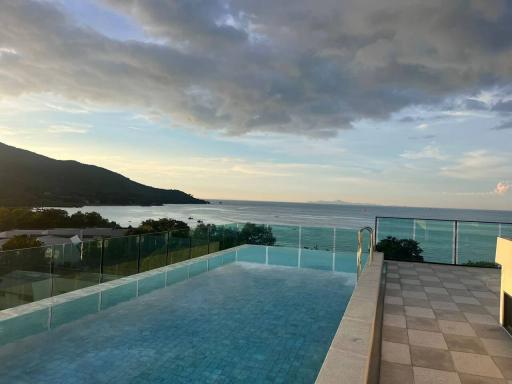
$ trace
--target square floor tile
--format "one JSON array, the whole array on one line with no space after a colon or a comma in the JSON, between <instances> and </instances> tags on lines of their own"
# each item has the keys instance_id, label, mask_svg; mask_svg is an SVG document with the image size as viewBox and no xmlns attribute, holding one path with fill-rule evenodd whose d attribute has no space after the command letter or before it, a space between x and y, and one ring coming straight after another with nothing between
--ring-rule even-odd
<instances>
[{"instance_id":1,"label":"square floor tile","mask_svg":"<svg viewBox=\"0 0 512 384\"><path fill-rule=\"evenodd\" d=\"M385 296L385 304L402 305L403 305L403 298L401 297L389 296Z\"/></svg>"},{"instance_id":2,"label":"square floor tile","mask_svg":"<svg viewBox=\"0 0 512 384\"><path fill-rule=\"evenodd\" d=\"M467 304L480 305L480 303L476 298L472 297L464 296L460 296L454 295L453 297L452 295L452 300L456 303Z\"/></svg>"},{"instance_id":3,"label":"square floor tile","mask_svg":"<svg viewBox=\"0 0 512 384\"><path fill-rule=\"evenodd\" d=\"M429 331L440 332L439 325L438 327L438 322L434 319L427 318L423 317L412 317L406 316L406 324L408 329L412 329Z\"/></svg>"},{"instance_id":4,"label":"square floor tile","mask_svg":"<svg viewBox=\"0 0 512 384\"><path fill-rule=\"evenodd\" d=\"M508 379L512 379L512 358L502 357L493 357L493 359L496 364L505 378Z\"/></svg>"},{"instance_id":5,"label":"square floor tile","mask_svg":"<svg viewBox=\"0 0 512 384\"><path fill-rule=\"evenodd\" d=\"M438 320L439 326L442 332L446 334L451 334L465 336L476 336L475 332L469 323L465 322L452 321L448 320Z\"/></svg>"},{"instance_id":6,"label":"square floor tile","mask_svg":"<svg viewBox=\"0 0 512 384\"><path fill-rule=\"evenodd\" d=\"M389 342L384 340L382 343L382 360L393 363L396 363L410 365L411 363L409 345L405 344Z\"/></svg>"},{"instance_id":7,"label":"square floor tile","mask_svg":"<svg viewBox=\"0 0 512 384\"><path fill-rule=\"evenodd\" d=\"M405 313L407 316L416 317L423 317L428 318L435 319L435 315L432 309L419 307L411 306L405 306Z\"/></svg>"},{"instance_id":8,"label":"square floor tile","mask_svg":"<svg viewBox=\"0 0 512 384\"><path fill-rule=\"evenodd\" d=\"M446 295L448 295L448 293L446 289L441 287L426 287L424 288L425 292L430 293Z\"/></svg>"},{"instance_id":9,"label":"square floor tile","mask_svg":"<svg viewBox=\"0 0 512 384\"><path fill-rule=\"evenodd\" d=\"M429 300L427 299L422 299L406 297L404 299L403 297L403 302L404 306L411 306L427 308L432 308Z\"/></svg>"},{"instance_id":10,"label":"square floor tile","mask_svg":"<svg viewBox=\"0 0 512 384\"><path fill-rule=\"evenodd\" d=\"M427 293L429 300L434 301L453 302L451 298L451 296L443 294Z\"/></svg>"},{"instance_id":11,"label":"square floor tile","mask_svg":"<svg viewBox=\"0 0 512 384\"><path fill-rule=\"evenodd\" d=\"M438 282L441 280L438 277L432 274L422 274L418 276L421 281L433 281Z\"/></svg>"},{"instance_id":12,"label":"square floor tile","mask_svg":"<svg viewBox=\"0 0 512 384\"><path fill-rule=\"evenodd\" d=\"M383 361L380 368L380 378L379 383L382 384L414 384L413 377L413 371L411 365L405 365L387 362Z\"/></svg>"},{"instance_id":13,"label":"square floor tile","mask_svg":"<svg viewBox=\"0 0 512 384\"><path fill-rule=\"evenodd\" d=\"M509 337L505 330L498 323L492 324L480 324L472 323L472 327L475 331L479 337L486 338L499 339Z\"/></svg>"},{"instance_id":14,"label":"square floor tile","mask_svg":"<svg viewBox=\"0 0 512 384\"><path fill-rule=\"evenodd\" d=\"M461 384L458 374L454 372L445 371L432 369L419 367L413 367L414 379L415 384Z\"/></svg>"},{"instance_id":15,"label":"square floor tile","mask_svg":"<svg viewBox=\"0 0 512 384\"><path fill-rule=\"evenodd\" d=\"M467 321L466 317L465 317L463 312L439 309L435 309L434 311L437 318L439 319L457 321Z\"/></svg>"},{"instance_id":16,"label":"square floor tile","mask_svg":"<svg viewBox=\"0 0 512 384\"><path fill-rule=\"evenodd\" d=\"M388 341L397 343L408 344L408 336L406 328L404 328L389 326L384 325L382 331L382 339Z\"/></svg>"},{"instance_id":17,"label":"square floor tile","mask_svg":"<svg viewBox=\"0 0 512 384\"><path fill-rule=\"evenodd\" d=\"M488 314L487 310L484 306L480 305L476 305L460 303L456 305L458 305L460 311L467 312L467 313L484 314Z\"/></svg>"},{"instance_id":18,"label":"square floor tile","mask_svg":"<svg viewBox=\"0 0 512 384\"><path fill-rule=\"evenodd\" d=\"M494 339L480 338L485 347L487 351L490 355L495 356L507 357L512 358L512 338L508 338L498 339Z\"/></svg>"},{"instance_id":19,"label":"square floor tile","mask_svg":"<svg viewBox=\"0 0 512 384\"><path fill-rule=\"evenodd\" d=\"M456 370L459 372L482 376L498 378L503 378L503 376L498 368L490 356L484 355L460 352L450 351L452 356Z\"/></svg>"},{"instance_id":20,"label":"square floor tile","mask_svg":"<svg viewBox=\"0 0 512 384\"><path fill-rule=\"evenodd\" d=\"M408 333L409 341L410 345L422 346L425 347L443 349L447 350L448 348L442 333L426 331L422 331L418 330L408 329Z\"/></svg>"},{"instance_id":21,"label":"square floor tile","mask_svg":"<svg viewBox=\"0 0 512 384\"><path fill-rule=\"evenodd\" d=\"M471 293L474 294L472 295L478 298L491 299L499 299L497 294L496 296L496 294L489 291L473 291L472 289Z\"/></svg>"},{"instance_id":22,"label":"square floor tile","mask_svg":"<svg viewBox=\"0 0 512 384\"><path fill-rule=\"evenodd\" d=\"M418 279L402 278L401 280L401 284L419 285L421 285L421 281Z\"/></svg>"},{"instance_id":23,"label":"square floor tile","mask_svg":"<svg viewBox=\"0 0 512 384\"><path fill-rule=\"evenodd\" d=\"M507 380L501 379L487 377L472 375L464 373L459 373L459 376L461 380L462 384L507 384Z\"/></svg>"},{"instance_id":24,"label":"square floor tile","mask_svg":"<svg viewBox=\"0 0 512 384\"><path fill-rule=\"evenodd\" d=\"M402 305L386 304L384 306L384 313L386 314L399 315L403 315L404 313L404 308Z\"/></svg>"},{"instance_id":25,"label":"square floor tile","mask_svg":"<svg viewBox=\"0 0 512 384\"><path fill-rule=\"evenodd\" d=\"M479 314L463 312L468 321L472 323L493 325L497 323L496 319L494 319L491 315L487 314Z\"/></svg>"},{"instance_id":26,"label":"square floor tile","mask_svg":"<svg viewBox=\"0 0 512 384\"><path fill-rule=\"evenodd\" d=\"M464 290L466 288L463 284L459 283L445 282L443 284L444 287L452 289L457 289Z\"/></svg>"},{"instance_id":27,"label":"square floor tile","mask_svg":"<svg viewBox=\"0 0 512 384\"><path fill-rule=\"evenodd\" d=\"M448 310L457 311L459 310L458 306L454 303L453 302L441 301L431 300L431 304L432 308L437 309L443 309Z\"/></svg>"},{"instance_id":28,"label":"square floor tile","mask_svg":"<svg viewBox=\"0 0 512 384\"><path fill-rule=\"evenodd\" d=\"M449 349L455 351L480 354L487 354L487 351L484 346L481 340L477 337L465 336L449 334L444 334L444 337Z\"/></svg>"},{"instance_id":29,"label":"square floor tile","mask_svg":"<svg viewBox=\"0 0 512 384\"><path fill-rule=\"evenodd\" d=\"M397 315L384 314L383 323L383 324L387 326L391 326L403 328L406 328L406 321L405 316Z\"/></svg>"},{"instance_id":30,"label":"square floor tile","mask_svg":"<svg viewBox=\"0 0 512 384\"><path fill-rule=\"evenodd\" d=\"M455 371L451 356L449 351L433 348L422 347L418 346L410 346L410 350L412 362L413 366L443 370L448 371Z\"/></svg>"},{"instance_id":31,"label":"square floor tile","mask_svg":"<svg viewBox=\"0 0 512 384\"><path fill-rule=\"evenodd\" d=\"M402 291L402 295L404 298L406 297L422 299L427 299L427 297L425 293L424 292L412 291Z\"/></svg>"}]
</instances>

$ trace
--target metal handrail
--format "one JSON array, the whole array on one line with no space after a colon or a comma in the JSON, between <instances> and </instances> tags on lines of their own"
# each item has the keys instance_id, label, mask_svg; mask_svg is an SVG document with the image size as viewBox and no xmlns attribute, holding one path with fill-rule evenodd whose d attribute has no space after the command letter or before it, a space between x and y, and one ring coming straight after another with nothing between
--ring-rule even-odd
<instances>
[{"instance_id":1,"label":"metal handrail","mask_svg":"<svg viewBox=\"0 0 512 384\"><path fill-rule=\"evenodd\" d=\"M367 263L371 263L373 259L373 254L375 247L375 241L373 228L369 227L363 227L358 232L358 238L357 261L357 278L358 280L362 271L362 264L363 242L363 232L367 231L370 236L369 246L368 248L369 254Z\"/></svg>"}]
</instances>

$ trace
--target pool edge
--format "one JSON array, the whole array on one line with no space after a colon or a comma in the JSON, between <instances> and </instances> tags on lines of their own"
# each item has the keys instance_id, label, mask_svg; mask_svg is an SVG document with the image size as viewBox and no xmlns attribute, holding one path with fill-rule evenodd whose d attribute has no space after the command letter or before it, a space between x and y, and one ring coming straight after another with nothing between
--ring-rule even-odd
<instances>
[{"instance_id":1,"label":"pool edge","mask_svg":"<svg viewBox=\"0 0 512 384\"><path fill-rule=\"evenodd\" d=\"M384 289L383 284L384 262L382 253L375 253L372 262L366 266L355 288L316 380L316 384L351 383L377 383L379 378L380 352L380 336L382 329L382 317Z\"/></svg>"}]
</instances>

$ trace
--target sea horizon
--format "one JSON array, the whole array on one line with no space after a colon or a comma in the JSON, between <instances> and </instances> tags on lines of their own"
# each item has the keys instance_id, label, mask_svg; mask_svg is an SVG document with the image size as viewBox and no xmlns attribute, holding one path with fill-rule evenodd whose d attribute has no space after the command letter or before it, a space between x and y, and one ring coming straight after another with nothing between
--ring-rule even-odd
<instances>
[{"instance_id":1,"label":"sea horizon","mask_svg":"<svg viewBox=\"0 0 512 384\"><path fill-rule=\"evenodd\" d=\"M374 224L375 217L396 217L424 219L476 221L507 223L512 223L512 211L504 210L422 207L399 206L366 204L337 203L260 201L211 199L209 204L168 204L156 206L128 206L122 205L116 206L96 205L77 207L57 207L65 210L71 214L78 211L87 212L96 211L106 218L115 221L123 227L136 226L146 219L171 218L186 222L194 227L199 221L214 224L220 224L250 222L280 225L294 225L349 228L358 228Z\"/></svg>"}]
</instances>

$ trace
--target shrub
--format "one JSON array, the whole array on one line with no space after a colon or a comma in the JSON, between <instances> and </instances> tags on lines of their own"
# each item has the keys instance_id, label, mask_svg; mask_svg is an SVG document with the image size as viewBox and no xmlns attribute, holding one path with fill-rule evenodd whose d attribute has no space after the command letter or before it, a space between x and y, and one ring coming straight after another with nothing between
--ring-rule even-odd
<instances>
[{"instance_id":1,"label":"shrub","mask_svg":"<svg viewBox=\"0 0 512 384\"><path fill-rule=\"evenodd\" d=\"M5 251L10 250L39 247L44 245L43 243L37 239L26 235L19 235L13 237L3 244L2 249Z\"/></svg>"},{"instance_id":2,"label":"shrub","mask_svg":"<svg viewBox=\"0 0 512 384\"><path fill-rule=\"evenodd\" d=\"M399 239L390 236L385 239L381 240L376 246L376 250L384 253L384 258L388 260L406 261L417 262L424 262L422 254L423 250L419 247L419 243L417 241L410 239Z\"/></svg>"},{"instance_id":3,"label":"shrub","mask_svg":"<svg viewBox=\"0 0 512 384\"><path fill-rule=\"evenodd\" d=\"M474 267L493 268L499 268L499 265L494 262L490 261L478 261L474 262L470 260L463 264L461 265Z\"/></svg>"}]
</instances>

